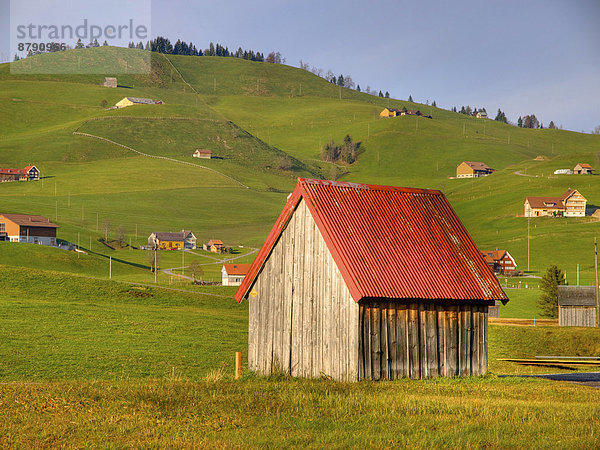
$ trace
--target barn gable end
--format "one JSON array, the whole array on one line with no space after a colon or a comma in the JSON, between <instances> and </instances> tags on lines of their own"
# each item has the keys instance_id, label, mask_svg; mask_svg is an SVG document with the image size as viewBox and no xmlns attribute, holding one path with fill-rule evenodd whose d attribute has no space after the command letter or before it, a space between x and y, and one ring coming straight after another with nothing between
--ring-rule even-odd
<instances>
[{"instance_id":1,"label":"barn gable end","mask_svg":"<svg viewBox=\"0 0 600 450\"><path fill-rule=\"evenodd\" d=\"M358 305L353 300L319 230L304 201L301 200L273 248L248 296L249 306L249 342L248 357L249 369L262 374L268 374L275 370L289 371L293 376L308 377L318 377L325 374L339 380L352 381L357 379Z\"/></svg>"}]
</instances>

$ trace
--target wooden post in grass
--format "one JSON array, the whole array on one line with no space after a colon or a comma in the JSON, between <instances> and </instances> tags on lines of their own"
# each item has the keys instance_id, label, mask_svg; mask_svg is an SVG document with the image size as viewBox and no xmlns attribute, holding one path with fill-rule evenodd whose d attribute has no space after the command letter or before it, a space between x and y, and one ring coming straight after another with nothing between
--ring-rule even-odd
<instances>
[{"instance_id":1,"label":"wooden post in grass","mask_svg":"<svg viewBox=\"0 0 600 450\"><path fill-rule=\"evenodd\" d=\"M155 281L154 279L155 285L157 282L157 245L155 242L154 259L154 275Z\"/></svg>"},{"instance_id":2,"label":"wooden post in grass","mask_svg":"<svg viewBox=\"0 0 600 450\"><path fill-rule=\"evenodd\" d=\"M112 279L112 256L109 256L109 279Z\"/></svg>"},{"instance_id":3,"label":"wooden post in grass","mask_svg":"<svg viewBox=\"0 0 600 450\"><path fill-rule=\"evenodd\" d=\"M236 380L240 379L241 375L241 352L236 352L235 355L235 378Z\"/></svg>"}]
</instances>

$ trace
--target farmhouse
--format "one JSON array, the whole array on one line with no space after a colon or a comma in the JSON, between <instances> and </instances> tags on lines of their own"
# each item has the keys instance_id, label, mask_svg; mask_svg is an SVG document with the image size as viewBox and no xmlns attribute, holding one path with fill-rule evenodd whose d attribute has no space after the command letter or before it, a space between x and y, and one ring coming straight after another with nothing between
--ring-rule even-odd
<instances>
[{"instance_id":1,"label":"farmhouse","mask_svg":"<svg viewBox=\"0 0 600 450\"><path fill-rule=\"evenodd\" d=\"M496 300L508 301L497 280L443 194L435 190L414 189L306 179L299 180L235 296L238 303L247 298L249 305L249 335L248 364L251 370L265 375L274 370L289 371L293 376L308 377L329 376L337 380L418 378L485 374L487 367L487 311Z\"/></svg>"},{"instance_id":2,"label":"farmhouse","mask_svg":"<svg viewBox=\"0 0 600 450\"><path fill-rule=\"evenodd\" d=\"M404 111L401 111L401 114L399 114L403 116L405 115L409 115L422 116L422 114L420 110L408 110Z\"/></svg>"},{"instance_id":3,"label":"farmhouse","mask_svg":"<svg viewBox=\"0 0 600 450\"><path fill-rule=\"evenodd\" d=\"M559 326L596 327L596 308L597 306L596 293L597 286L558 286Z\"/></svg>"},{"instance_id":4,"label":"farmhouse","mask_svg":"<svg viewBox=\"0 0 600 450\"><path fill-rule=\"evenodd\" d=\"M183 230L179 232L156 232L151 234L148 239L148 245L151 249L155 249L155 248L163 250L167 249L171 250L184 249L196 249L196 244L197 240L192 231L187 230Z\"/></svg>"},{"instance_id":5,"label":"farmhouse","mask_svg":"<svg viewBox=\"0 0 600 450\"><path fill-rule=\"evenodd\" d=\"M517 270L517 265L514 259L508 251L497 249L493 251L483 251L481 252L486 262L491 269L496 273L509 275L514 274Z\"/></svg>"},{"instance_id":6,"label":"farmhouse","mask_svg":"<svg viewBox=\"0 0 600 450\"><path fill-rule=\"evenodd\" d=\"M570 188L560 197L527 197L524 203L524 213L525 217L557 216L573 217L585 217L586 205L587 200L576 190Z\"/></svg>"},{"instance_id":7,"label":"farmhouse","mask_svg":"<svg viewBox=\"0 0 600 450\"><path fill-rule=\"evenodd\" d=\"M384 108L380 113L380 117L383 118L396 117L400 115L401 115L402 111L398 109L392 108Z\"/></svg>"},{"instance_id":8,"label":"farmhouse","mask_svg":"<svg viewBox=\"0 0 600 450\"><path fill-rule=\"evenodd\" d=\"M204 159L211 159L212 157L212 150L204 149L198 149L193 153L193 157Z\"/></svg>"},{"instance_id":9,"label":"farmhouse","mask_svg":"<svg viewBox=\"0 0 600 450\"><path fill-rule=\"evenodd\" d=\"M126 97L121 100L115 105L118 108L122 108L133 105L140 104L146 105L161 104L162 102L153 100L148 98Z\"/></svg>"},{"instance_id":10,"label":"farmhouse","mask_svg":"<svg viewBox=\"0 0 600 450\"><path fill-rule=\"evenodd\" d=\"M496 170L491 168L482 162L464 161L457 166L456 173L457 178L475 178L485 176L492 174Z\"/></svg>"},{"instance_id":11,"label":"farmhouse","mask_svg":"<svg viewBox=\"0 0 600 450\"><path fill-rule=\"evenodd\" d=\"M0 214L0 240L3 240L12 242L29 243L53 246L57 246L56 231L59 226L53 223L48 219L42 216L36 215L8 214Z\"/></svg>"},{"instance_id":12,"label":"farmhouse","mask_svg":"<svg viewBox=\"0 0 600 450\"><path fill-rule=\"evenodd\" d=\"M488 118L487 113L485 110L481 110L476 112L472 115L476 118Z\"/></svg>"},{"instance_id":13,"label":"farmhouse","mask_svg":"<svg viewBox=\"0 0 600 450\"><path fill-rule=\"evenodd\" d=\"M117 88L118 86L117 82L117 78L113 77L105 77L102 86L112 88Z\"/></svg>"},{"instance_id":14,"label":"farmhouse","mask_svg":"<svg viewBox=\"0 0 600 450\"><path fill-rule=\"evenodd\" d=\"M244 279L251 265L252 264L224 264L222 268L222 286L239 286Z\"/></svg>"},{"instance_id":15,"label":"farmhouse","mask_svg":"<svg viewBox=\"0 0 600 450\"><path fill-rule=\"evenodd\" d=\"M207 244L203 244L203 250L208 251L215 253L223 253L225 247L222 241L220 240L211 239Z\"/></svg>"},{"instance_id":16,"label":"farmhouse","mask_svg":"<svg viewBox=\"0 0 600 450\"><path fill-rule=\"evenodd\" d=\"M31 181L40 179L40 173L38 169L34 166L28 166L23 169L5 168L0 168L0 182L13 181Z\"/></svg>"},{"instance_id":17,"label":"farmhouse","mask_svg":"<svg viewBox=\"0 0 600 450\"><path fill-rule=\"evenodd\" d=\"M592 174L594 169L589 164L585 163L579 163L574 167L573 172L575 174Z\"/></svg>"}]
</instances>

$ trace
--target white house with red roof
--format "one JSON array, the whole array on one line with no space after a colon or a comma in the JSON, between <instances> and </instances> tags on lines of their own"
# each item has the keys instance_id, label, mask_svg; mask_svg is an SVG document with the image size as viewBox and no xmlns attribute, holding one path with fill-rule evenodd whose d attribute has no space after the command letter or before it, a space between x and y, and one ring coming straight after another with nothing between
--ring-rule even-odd
<instances>
[{"instance_id":1,"label":"white house with red roof","mask_svg":"<svg viewBox=\"0 0 600 450\"><path fill-rule=\"evenodd\" d=\"M31 181L40 179L40 172L37 167L32 165L33 166L28 166L23 169L5 168L0 168L0 182L13 181Z\"/></svg>"},{"instance_id":2,"label":"white house with red roof","mask_svg":"<svg viewBox=\"0 0 600 450\"><path fill-rule=\"evenodd\" d=\"M526 197L524 204L524 213L525 217L541 217L545 216L562 217L585 217L587 200L577 189L568 189L561 197Z\"/></svg>"},{"instance_id":3,"label":"white house with red roof","mask_svg":"<svg viewBox=\"0 0 600 450\"><path fill-rule=\"evenodd\" d=\"M325 376L338 380L418 378L484 374L487 369L487 329L488 307L498 301L505 303L508 299L483 257L441 191L305 179L299 180L237 292L236 301L249 301L248 368L264 375L280 369L294 376L315 378Z\"/></svg>"},{"instance_id":4,"label":"white house with red roof","mask_svg":"<svg viewBox=\"0 0 600 450\"><path fill-rule=\"evenodd\" d=\"M244 279L247 273L250 268L251 264L224 264L222 268L222 286L240 286Z\"/></svg>"}]
</instances>

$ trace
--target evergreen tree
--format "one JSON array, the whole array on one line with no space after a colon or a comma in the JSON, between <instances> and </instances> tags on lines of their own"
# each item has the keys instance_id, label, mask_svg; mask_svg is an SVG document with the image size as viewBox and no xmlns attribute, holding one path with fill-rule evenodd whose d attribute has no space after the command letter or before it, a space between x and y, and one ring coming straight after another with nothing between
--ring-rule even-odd
<instances>
[{"instance_id":1,"label":"evergreen tree","mask_svg":"<svg viewBox=\"0 0 600 450\"><path fill-rule=\"evenodd\" d=\"M466 111L464 106L462 106L460 112L462 114L466 114Z\"/></svg>"},{"instance_id":2,"label":"evergreen tree","mask_svg":"<svg viewBox=\"0 0 600 450\"><path fill-rule=\"evenodd\" d=\"M499 121L503 123L508 123L505 113L501 111L500 107L495 118L496 121Z\"/></svg>"},{"instance_id":3,"label":"evergreen tree","mask_svg":"<svg viewBox=\"0 0 600 450\"><path fill-rule=\"evenodd\" d=\"M390 95L388 91L386 91L385 94L385 98L390 98Z\"/></svg>"},{"instance_id":4,"label":"evergreen tree","mask_svg":"<svg viewBox=\"0 0 600 450\"><path fill-rule=\"evenodd\" d=\"M558 303L557 299L558 285L566 285L564 273L555 265L551 265L547 270L540 282L541 295L537 303L542 312L542 315L546 317L554 318L558 317Z\"/></svg>"},{"instance_id":5,"label":"evergreen tree","mask_svg":"<svg viewBox=\"0 0 600 450\"><path fill-rule=\"evenodd\" d=\"M378 94L379 97L384 97L384 95L381 90L380 90Z\"/></svg>"},{"instance_id":6,"label":"evergreen tree","mask_svg":"<svg viewBox=\"0 0 600 450\"><path fill-rule=\"evenodd\" d=\"M104 46L108 46L108 44L106 40L105 39L102 45Z\"/></svg>"},{"instance_id":7,"label":"evergreen tree","mask_svg":"<svg viewBox=\"0 0 600 450\"><path fill-rule=\"evenodd\" d=\"M80 38L79 38L75 46L76 49L84 48L84 44L82 42Z\"/></svg>"},{"instance_id":8,"label":"evergreen tree","mask_svg":"<svg viewBox=\"0 0 600 450\"><path fill-rule=\"evenodd\" d=\"M358 84L356 90L359 92L361 92L360 84L359 86Z\"/></svg>"},{"instance_id":9,"label":"evergreen tree","mask_svg":"<svg viewBox=\"0 0 600 450\"><path fill-rule=\"evenodd\" d=\"M414 102L413 101L412 95L409 95L408 101L410 102Z\"/></svg>"},{"instance_id":10,"label":"evergreen tree","mask_svg":"<svg viewBox=\"0 0 600 450\"><path fill-rule=\"evenodd\" d=\"M523 120L521 116L520 115L517 122L517 126L520 128L523 128Z\"/></svg>"},{"instance_id":11,"label":"evergreen tree","mask_svg":"<svg viewBox=\"0 0 600 450\"><path fill-rule=\"evenodd\" d=\"M551 121L548 126L549 129L557 129L557 128L553 121Z\"/></svg>"},{"instance_id":12,"label":"evergreen tree","mask_svg":"<svg viewBox=\"0 0 600 450\"><path fill-rule=\"evenodd\" d=\"M209 48L209 52L208 56L215 56L215 47L213 43L211 42L210 41ZM247 59L247 54L248 53L244 52L246 54L246 58L244 59Z\"/></svg>"},{"instance_id":13,"label":"evergreen tree","mask_svg":"<svg viewBox=\"0 0 600 450\"><path fill-rule=\"evenodd\" d=\"M140 41L139 41L136 47L138 49L143 50L144 48L144 46L142 42Z\"/></svg>"},{"instance_id":14,"label":"evergreen tree","mask_svg":"<svg viewBox=\"0 0 600 450\"><path fill-rule=\"evenodd\" d=\"M432 103L432 105L433 107L437 107L435 99Z\"/></svg>"},{"instance_id":15,"label":"evergreen tree","mask_svg":"<svg viewBox=\"0 0 600 450\"><path fill-rule=\"evenodd\" d=\"M343 88L344 84L344 77L340 74L338 77L337 82L338 86L342 86Z\"/></svg>"},{"instance_id":16,"label":"evergreen tree","mask_svg":"<svg viewBox=\"0 0 600 450\"><path fill-rule=\"evenodd\" d=\"M12 61L19 61L21 58L16 54L14 56L14 60Z\"/></svg>"}]
</instances>

